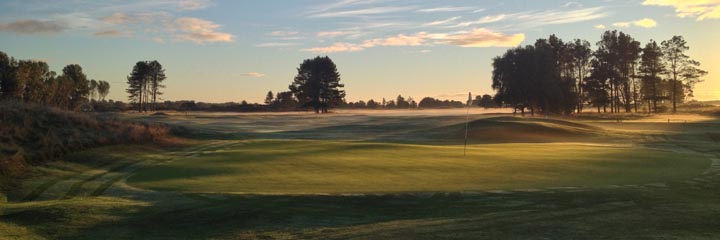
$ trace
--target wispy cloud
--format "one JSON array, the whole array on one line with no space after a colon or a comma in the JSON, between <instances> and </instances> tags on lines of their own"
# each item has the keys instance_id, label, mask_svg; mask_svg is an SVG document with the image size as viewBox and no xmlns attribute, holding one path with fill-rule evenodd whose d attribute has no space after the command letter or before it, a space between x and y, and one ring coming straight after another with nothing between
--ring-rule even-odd
<instances>
[{"instance_id":1,"label":"wispy cloud","mask_svg":"<svg viewBox=\"0 0 720 240\"><path fill-rule=\"evenodd\" d=\"M218 31L219 25L213 22L207 20L196 18L191 18L177 18L170 26L171 30L177 30L176 39L182 41L189 41L201 44L208 42L233 42L235 37L231 34Z\"/></svg>"},{"instance_id":2,"label":"wispy cloud","mask_svg":"<svg viewBox=\"0 0 720 240\"><path fill-rule=\"evenodd\" d=\"M603 7L594 7L568 11L558 11L552 10L548 11L534 12L515 14L513 17L524 22L526 26L536 26L560 24L566 24L598 19L608 16Z\"/></svg>"},{"instance_id":3,"label":"wispy cloud","mask_svg":"<svg viewBox=\"0 0 720 240\"><path fill-rule=\"evenodd\" d=\"M262 78L266 76L266 74L255 72L249 72L241 74L241 75L245 77L256 78Z\"/></svg>"},{"instance_id":4,"label":"wispy cloud","mask_svg":"<svg viewBox=\"0 0 720 240\"><path fill-rule=\"evenodd\" d=\"M570 1L572 2L568 2L563 5L563 7L570 8L580 8L584 6L584 5L578 2L576 2Z\"/></svg>"},{"instance_id":5,"label":"wispy cloud","mask_svg":"<svg viewBox=\"0 0 720 240\"><path fill-rule=\"evenodd\" d=\"M359 34L359 32L357 31L322 31L324 32L319 32L315 35L318 37L335 37L352 35Z\"/></svg>"},{"instance_id":6,"label":"wispy cloud","mask_svg":"<svg viewBox=\"0 0 720 240\"><path fill-rule=\"evenodd\" d=\"M272 32L271 32L267 35L274 36L282 37L293 36L299 34L299 32L295 31L274 31Z\"/></svg>"},{"instance_id":7,"label":"wispy cloud","mask_svg":"<svg viewBox=\"0 0 720 240\"><path fill-rule=\"evenodd\" d=\"M13 32L13 33L29 35L32 34L54 34L59 33L67 29L67 25L61 22L50 20L40 20L27 19L23 20L19 20L7 23L0 23L0 31Z\"/></svg>"},{"instance_id":8,"label":"wispy cloud","mask_svg":"<svg viewBox=\"0 0 720 240\"><path fill-rule=\"evenodd\" d=\"M498 14L500 15L486 16L485 16L474 21L469 21L461 22L455 25L449 27L453 28L466 27L474 25L484 24L496 22L500 21L506 18L508 16L504 14Z\"/></svg>"},{"instance_id":9,"label":"wispy cloud","mask_svg":"<svg viewBox=\"0 0 720 240\"><path fill-rule=\"evenodd\" d=\"M368 8L349 10L333 11L316 13L309 15L309 17L314 18L322 18L345 17L357 17L361 16L374 15L406 11L414 9L412 7L376 7L372 8Z\"/></svg>"},{"instance_id":10,"label":"wispy cloud","mask_svg":"<svg viewBox=\"0 0 720 240\"><path fill-rule=\"evenodd\" d=\"M603 24L597 24L599 25L595 25L594 28L599 29L606 29L606 26Z\"/></svg>"},{"instance_id":11,"label":"wispy cloud","mask_svg":"<svg viewBox=\"0 0 720 240\"><path fill-rule=\"evenodd\" d=\"M267 42L269 43L264 43L256 44L255 47L284 47L295 46L299 44L297 43L279 42Z\"/></svg>"},{"instance_id":12,"label":"wispy cloud","mask_svg":"<svg viewBox=\"0 0 720 240\"><path fill-rule=\"evenodd\" d=\"M460 19L462 17L460 16L455 16L457 17L453 17L442 20L435 21L424 24L424 26L433 26L444 25L456 22L456 20Z\"/></svg>"},{"instance_id":13,"label":"wispy cloud","mask_svg":"<svg viewBox=\"0 0 720 240\"><path fill-rule=\"evenodd\" d=\"M651 6L662 6L671 7L675 8L676 15L681 18L690 17L694 17L697 21L701 21L707 19L716 19L720 18L720 0L646 0L641 4Z\"/></svg>"},{"instance_id":14,"label":"wispy cloud","mask_svg":"<svg viewBox=\"0 0 720 240\"><path fill-rule=\"evenodd\" d=\"M385 38L377 38L364 41L360 43L349 43L345 42L335 43L326 47L322 47L303 49L303 51L319 53L354 52L380 46L422 46L439 44L450 45L454 45L462 47L510 47L519 45L525 39L525 35L521 33L508 35L483 28L479 28L469 31L460 31L452 33L434 33L420 32L413 35L408 35L400 34Z\"/></svg>"},{"instance_id":15,"label":"wispy cloud","mask_svg":"<svg viewBox=\"0 0 720 240\"><path fill-rule=\"evenodd\" d=\"M434 12L449 12L468 11L473 9L475 8L469 7L454 7L450 6L448 7L429 8L421 9L417 10L417 12L431 13Z\"/></svg>"},{"instance_id":16,"label":"wispy cloud","mask_svg":"<svg viewBox=\"0 0 720 240\"><path fill-rule=\"evenodd\" d=\"M459 32L440 39L440 42L463 47L513 47L519 45L525 38L525 34L520 33L516 34L510 34L510 35L492 31L485 28L478 28L470 31Z\"/></svg>"},{"instance_id":17,"label":"wispy cloud","mask_svg":"<svg viewBox=\"0 0 720 240\"><path fill-rule=\"evenodd\" d=\"M302 51L317 53L326 53L347 52L355 52L364 50L365 48L357 44L347 43L336 43L332 45L325 47L319 47L304 49Z\"/></svg>"},{"instance_id":18,"label":"wispy cloud","mask_svg":"<svg viewBox=\"0 0 720 240\"><path fill-rule=\"evenodd\" d=\"M94 36L103 37L119 37L130 36L131 33L113 29L111 30L105 30L93 33Z\"/></svg>"},{"instance_id":19,"label":"wispy cloud","mask_svg":"<svg viewBox=\"0 0 720 240\"><path fill-rule=\"evenodd\" d=\"M206 8L210 6L212 1L208 0L181 0L179 3L179 8L182 10L197 10Z\"/></svg>"},{"instance_id":20,"label":"wispy cloud","mask_svg":"<svg viewBox=\"0 0 720 240\"><path fill-rule=\"evenodd\" d=\"M653 28L657 26L657 22L655 20L648 18L644 18L636 21L620 22L613 23L613 26L618 27L627 27L634 26L646 28Z\"/></svg>"}]
</instances>

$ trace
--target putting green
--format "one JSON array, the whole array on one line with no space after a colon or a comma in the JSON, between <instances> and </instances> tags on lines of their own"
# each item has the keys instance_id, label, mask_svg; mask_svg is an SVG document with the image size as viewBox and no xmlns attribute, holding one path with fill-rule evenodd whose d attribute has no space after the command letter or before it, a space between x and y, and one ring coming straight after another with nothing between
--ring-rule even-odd
<instances>
[{"instance_id":1,"label":"putting green","mask_svg":"<svg viewBox=\"0 0 720 240\"><path fill-rule=\"evenodd\" d=\"M593 186L615 184L642 184L687 179L700 173L709 166L708 160L701 156L639 147L619 146L607 146L567 143L527 144L492 144L472 145L468 147L467 156L463 158L463 147L456 145L420 145L302 140L262 140L246 142L229 148L178 159L163 165L141 170L127 180L130 185L141 188L165 191L276 194L358 193L423 191L453 191L578 186Z\"/></svg>"}]
</instances>

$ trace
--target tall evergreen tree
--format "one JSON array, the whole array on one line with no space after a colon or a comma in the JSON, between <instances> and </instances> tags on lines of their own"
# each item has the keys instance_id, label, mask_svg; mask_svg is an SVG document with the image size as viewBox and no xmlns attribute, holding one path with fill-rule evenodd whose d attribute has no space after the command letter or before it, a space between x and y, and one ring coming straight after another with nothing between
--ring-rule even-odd
<instances>
[{"instance_id":1,"label":"tall evergreen tree","mask_svg":"<svg viewBox=\"0 0 720 240\"><path fill-rule=\"evenodd\" d=\"M146 98L146 94L144 94L149 73L150 69L146 61L140 61L136 63L127 79L128 89L127 87L126 91L129 95L129 100L132 102L137 103L138 110L139 112L144 111L144 103Z\"/></svg>"},{"instance_id":2,"label":"tall evergreen tree","mask_svg":"<svg viewBox=\"0 0 720 240\"><path fill-rule=\"evenodd\" d=\"M682 36L674 36L670 39L662 42L662 50L670 80L671 90L672 112L675 113L677 109L677 103L681 101L686 95L686 91L689 96L692 96L692 90L695 84L702 81L701 77L707 76L707 72L699 68L700 63L691 59L686 53L689 49L687 43Z\"/></svg>"},{"instance_id":3,"label":"tall evergreen tree","mask_svg":"<svg viewBox=\"0 0 720 240\"><path fill-rule=\"evenodd\" d=\"M656 42L651 40L643 49L639 70L641 77L644 100L648 102L648 111L654 112L658 111L657 103L664 98L661 92L661 86L662 80L661 75L666 72L665 66L662 60L663 56L662 50Z\"/></svg>"},{"instance_id":4,"label":"tall evergreen tree","mask_svg":"<svg viewBox=\"0 0 720 240\"><path fill-rule=\"evenodd\" d=\"M302 107L308 107L313 108L316 113L327 113L329 108L340 104L343 100L345 96L345 91L340 89L344 87L340 82L341 78L336 66L332 60L328 57L321 57L319 56L313 59L305 59L298 69L298 73L293 82L289 87L290 91L297 97Z\"/></svg>"},{"instance_id":5,"label":"tall evergreen tree","mask_svg":"<svg viewBox=\"0 0 720 240\"><path fill-rule=\"evenodd\" d=\"M161 83L166 79L165 70L162 66L158 61L152 61L148 63L149 71L148 82L149 80L149 95L151 96L152 106L152 110L155 111L156 109L156 105L158 97L164 93L159 91L160 89L166 87Z\"/></svg>"}]
</instances>

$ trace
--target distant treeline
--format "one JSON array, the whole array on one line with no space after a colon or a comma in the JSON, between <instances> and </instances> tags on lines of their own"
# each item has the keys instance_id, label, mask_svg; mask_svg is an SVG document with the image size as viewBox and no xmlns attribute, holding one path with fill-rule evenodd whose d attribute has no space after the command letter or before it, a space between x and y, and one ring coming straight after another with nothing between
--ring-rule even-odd
<instances>
[{"instance_id":1,"label":"distant treeline","mask_svg":"<svg viewBox=\"0 0 720 240\"><path fill-rule=\"evenodd\" d=\"M678 104L693 96L693 87L708 73L698 68L700 63L685 55L689 49L686 41L679 35L660 43L651 40L644 47L628 34L616 31L606 31L596 44L597 48L592 50L589 41L577 39L567 43L554 35L546 39L538 39L534 44L510 49L504 55L493 58L492 87L496 92L494 98L496 102L510 105L523 113L528 110L532 113L536 112L565 114L575 112L581 112L586 104L595 107L598 112L628 112L635 111L660 112L665 110L661 103L670 102L674 113Z\"/></svg>"},{"instance_id":2,"label":"distant treeline","mask_svg":"<svg viewBox=\"0 0 720 240\"><path fill-rule=\"evenodd\" d=\"M419 103L410 97L406 101L403 96L399 95L396 99L387 101L384 99L380 102L376 102L375 100L371 99L366 102L361 100L356 102L348 102L339 106L340 108L361 109L425 109L456 108L460 108L467 107L466 103L460 101L450 100L444 100L428 97L423 98ZM471 105L473 106L487 108L496 108L501 106L493 100L491 95L487 95L478 96L472 101Z\"/></svg>"},{"instance_id":3,"label":"distant treeline","mask_svg":"<svg viewBox=\"0 0 720 240\"><path fill-rule=\"evenodd\" d=\"M51 70L46 62L33 60L17 60L8 56L5 52L0 52L0 97L4 100L14 100L26 103L32 103L72 110L86 110L90 109L93 102L103 101L109 92L110 86L108 82L90 79L84 74L81 66L76 64L71 64L64 67L60 75Z\"/></svg>"}]
</instances>

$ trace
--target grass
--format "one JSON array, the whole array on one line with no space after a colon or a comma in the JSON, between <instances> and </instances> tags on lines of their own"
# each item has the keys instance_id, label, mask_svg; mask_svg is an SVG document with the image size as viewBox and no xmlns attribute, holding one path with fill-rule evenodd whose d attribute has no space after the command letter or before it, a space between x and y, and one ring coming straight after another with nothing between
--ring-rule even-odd
<instances>
[{"instance_id":1,"label":"grass","mask_svg":"<svg viewBox=\"0 0 720 240\"><path fill-rule=\"evenodd\" d=\"M131 186L163 191L202 192L295 194L439 191L456 191L533 188L568 186L596 186L614 184L641 184L685 179L699 174L710 166L707 159L700 155L626 146L605 146L567 143L563 144L497 144L469 146L467 156L463 158L463 147L458 145L444 146L374 143L336 142L307 140L287 141L272 140L268 141L254 141L218 152L209 152L196 157L179 159L168 164L141 170L128 180Z\"/></svg>"},{"instance_id":2,"label":"grass","mask_svg":"<svg viewBox=\"0 0 720 240\"><path fill-rule=\"evenodd\" d=\"M670 124L646 118L607 121L600 119L560 119L516 118L494 115L475 115L471 117L472 138L467 157L462 157L463 115L416 111L411 114L400 113L311 115L203 114L184 116L128 116L143 121L152 119L186 130L186 137L195 138L192 145L170 148L155 145L106 147L68 155L63 160L35 168L32 176L7 194L9 202L0 204L0 239L467 239L716 239L720 234L720 168L702 174L720 153L715 134L720 134L720 121L703 117L688 122ZM544 132L538 138L526 132Z\"/></svg>"}]
</instances>

